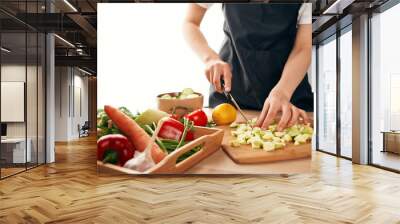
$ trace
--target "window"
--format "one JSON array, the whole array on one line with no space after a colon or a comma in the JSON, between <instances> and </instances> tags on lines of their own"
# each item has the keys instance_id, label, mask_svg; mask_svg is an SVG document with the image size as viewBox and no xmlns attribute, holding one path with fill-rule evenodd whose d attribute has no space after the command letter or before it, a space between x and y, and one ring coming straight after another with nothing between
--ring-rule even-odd
<instances>
[{"instance_id":1,"label":"window","mask_svg":"<svg viewBox=\"0 0 400 224\"><path fill-rule=\"evenodd\" d=\"M370 119L372 123L370 132L371 134L372 147L370 157L372 164L381 166L397 170L400 170L400 103L399 99L400 91L400 65L399 61L400 43L399 44L400 34L397 29L400 18L400 6L399 4L379 14L375 14L371 19L372 36L371 51L372 66L371 77L371 92L370 105L371 103Z\"/></svg>"},{"instance_id":2,"label":"window","mask_svg":"<svg viewBox=\"0 0 400 224\"><path fill-rule=\"evenodd\" d=\"M345 157L352 158L352 38L351 25L345 29L340 37L340 102L340 154Z\"/></svg>"},{"instance_id":3,"label":"window","mask_svg":"<svg viewBox=\"0 0 400 224\"><path fill-rule=\"evenodd\" d=\"M44 69L46 55L45 50L45 35L32 28L21 25L21 26L2 26L0 30L0 45L1 49L0 66L0 88L1 92L0 105L2 133L2 137L0 147L0 178L4 178L37 166L41 164L45 163L45 67ZM43 1L37 1L26 3L20 2L18 5L22 11L19 13L35 13L39 11ZM10 22L15 19L5 14L0 13L0 17Z\"/></svg>"},{"instance_id":4,"label":"window","mask_svg":"<svg viewBox=\"0 0 400 224\"><path fill-rule=\"evenodd\" d=\"M6 131L2 134L2 138L0 146L0 161L1 177L3 178L14 174L26 170L26 165L31 163L32 154L31 142L27 135L27 129L26 106L25 102L26 98L27 82L27 72L29 68L26 62L27 49L26 42L26 32L12 33L1 32L1 47L8 50L2 50L1 54L1 84L0 88L1 92L1 104L0 108L1 114L1 123L6 126ZM11 111L9 108L13 108Z\"/></svg>"},{"instance_id":5,"label":"window","mask_svg":"<svg viewBox=\"0 0 400 224\"><path fill-rule=\"evenodd\" d=\"M320 44L318 50L318 89L317 93L318 97L318 103L317 107L318 113L318 149L324 151L331 153L336 153L336 72L336 40L334 35L324 43Z\"/></svg>"}]
</instances>

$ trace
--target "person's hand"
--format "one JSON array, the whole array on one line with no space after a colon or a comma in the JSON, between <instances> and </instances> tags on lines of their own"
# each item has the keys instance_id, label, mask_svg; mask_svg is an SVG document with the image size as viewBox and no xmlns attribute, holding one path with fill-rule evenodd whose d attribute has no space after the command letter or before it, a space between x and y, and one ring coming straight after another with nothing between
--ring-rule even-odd
<instances>
[{"instance_id":1,"label":"person's hand","mask_svg":"<svg viewBox=\"0 0 400 224\"><path fill-rule=\"evenodd\" d=\"M221 79L224 79L225 91L229 92L231 89L231 78L232 80L231 68L229 64L219 59L213 59L208 61L207 61L206 65L205 74L208 80L214 87L217 92L222 93L224 90L221 85Z\"/></svg>"},{"instance_id":2,"label":"person's hand","mask_svg":"<svg viewBox=\"0 0 400 224\"><path fill-rule=\"evenodd\" d=\"M310 120L307 114L304 110L298 108L290 103L290 97L286 96L284 93L277 90L272 90L269 95L264 104L263 109L255 125L262 128L268 128L269 125L273 123L278 114L281 114L281 118L278 124L278 131L282 131L284 128L292 126L298 122L305 123L310 123Z\"/></svg>"}]
</instances>

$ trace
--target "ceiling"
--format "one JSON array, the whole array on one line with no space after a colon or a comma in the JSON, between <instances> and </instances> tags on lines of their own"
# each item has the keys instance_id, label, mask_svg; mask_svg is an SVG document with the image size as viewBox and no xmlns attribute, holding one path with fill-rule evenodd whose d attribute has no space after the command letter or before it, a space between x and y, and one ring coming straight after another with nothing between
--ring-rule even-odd
<instances>
[{"instance_id":1,"label":"ceiling","mask_svg":"<svg viewBox=\"0 0 400 224\"><path fill-rule=\"evenodd\" d=\"M314 44L318 43L334 34L339 30L344 28L352 23L353 18L366 13L375 12L381 6L390 1L399 1L397 0L326 0L318 0L313 6L313 42Z\"/></svg>"},{"instance_id":2,"label":"ceiling","mask_svg":"<svg viewBox=\"0 0 400 224\"><path fill-rule=\"evenodd\" d=\"M56 65L69 66L78 66L96 75L97 41L97 3L100 1L92 0L47 0L47 5L45 0L0 0L0 22L2 33L2 45L13 51L7 54L2 53L3 59L17 59L28 53L27 57L31 59L37 50L36 45L30 41L37 42L31 39L38 33L51 32L57 34L55 38L55 43ZM28 45L25 44L25 32L28 33L27 37Z\"/></svg>"}]
</instances>

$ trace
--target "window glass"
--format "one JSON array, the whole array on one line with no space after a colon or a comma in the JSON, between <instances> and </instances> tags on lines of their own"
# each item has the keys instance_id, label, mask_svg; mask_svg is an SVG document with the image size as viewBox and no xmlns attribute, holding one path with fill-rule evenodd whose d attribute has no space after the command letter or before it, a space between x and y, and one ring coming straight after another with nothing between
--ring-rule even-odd
<instances>
[{"instance_id":1,"label":"window glass","mask_svg":"<svg viewBox=\"0 0 400 224\"><path fill-rule=\"evenodd\" d=\"M352 158L352 34L351 30L341 35L340 40L340 123L340 133L341 155L347 157Z\"/></svg>"},{"instance_id":2,"label":"window glass","mask_svg":"<svg viewBox=\"0 0 400 224\"><path fill-rule=\"evenodd\" d=\"M45 55L45 35L30 27L24 25L8 15L0 12L0 15L7 23L0 24L0 36L1 56L0 60L1 74L0 78L1 102L0 113L1 111L1 130L0 159L0 178L6 177L36 166L41 163L45 163L45 83L44 73ZM1 2L0 6L5 6L13 9L21 16L25 13L32 13L43 12L44 1L20 2Z\"/></svg>"},{"instance_id":3,"label":"window glass","mask_svg":"<svg viewBox=\"0 0 400 224\"><path fill-rule=\"evenodd\" d=\"M26 128L25 107L26 79L27 70L26 61L26 32L3 32L1 35L1 79L1 106L0 108L1 112L2 136L0 148L1 162L1 178L26 170L26 162L30 162L31 154L30 141L26 141Z\"/></svg>"},{"instance_id":4,"label":"window glass","mask_svg":"<svg viewBox=\"0 0 400 224\"><path fill-rule=\"evenodd\" d=\"M37 65L38 59L38 51L37 47L38 43L38 36L36 32L28 32L27 35L27 81L26 79L27 97L26 101L27 107L26 106L27 116L27 138L28 148L31 153L29 155L30 157L27 166L28 168L33 167L37 165L37 156L38 158L37 149L37 136L38 128L37 130L38 122L37 104L38 92L37 84L38 78L38 69Z\"/></svg>"},{"instance_id":5,"label":"window glass","mask_svg":"<svg viewBox=\"0 0 400 224\"><path fill-rule=\"evenodd\" d=\"M45 45L46 43L45 34L39 32L38 39L39 37L38 44L38 75L37 80L38 84L37 88L38 92L38 109L37 113L38 117L38 122L37 151L38 155L37 160L38 164L42 164L45 163L45 121L45 98L46 100L45 92L46 94L45 87L46 87L45 82L46 81L45 76L45 63L46 58Z\"/></svg>"},{"instance_id":6,"label":"window glass","mask_svg":"<svg viewBox=\"0 0 400 224\"><path fill-rule=\"evenodd\" d=\"M318 98L318 149L324 151L332 153L336 153L336 41L333 37L332 40L324 44L319 46L318 51L318 92L317 90Z\"/></svg>"},{"instance_id":7,"label":"window glass","mask_svg":"<svg viewBox=\"0 0 400 224\"><path fill-rule=\"evenodd\" d=\"M400 65L399 60L400 44L398 40L400 39L400 32L394 27L398 27L398 21L400 21L400 3L390 9L379 14L374 15L371 20L372 32L372 54L371 101L371 119L372 123L371 127L372 147L372 163L393 169L400 170L400 133L400 105L399 101L400 89Z\"/></svg>"}]
</instances>

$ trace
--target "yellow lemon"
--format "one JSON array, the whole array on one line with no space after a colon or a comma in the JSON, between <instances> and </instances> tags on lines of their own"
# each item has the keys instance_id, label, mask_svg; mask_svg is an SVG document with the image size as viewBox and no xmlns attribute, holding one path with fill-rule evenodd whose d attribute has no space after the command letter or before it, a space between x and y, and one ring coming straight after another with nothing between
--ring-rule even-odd
<instances>
[{"instance_id":1,"label":"yellow lemon","mask_svg":"<svg viewBox=\"0 0 400 224\"><path fill-rule=\"evenodd\" d=\"M226 103L223 103L214 108L212 114L212 118L214 122L218 125L228 125L235 121L236 119L236 115L237 113L235 107L230 104Z\"/></svg>"}]
</instances>

